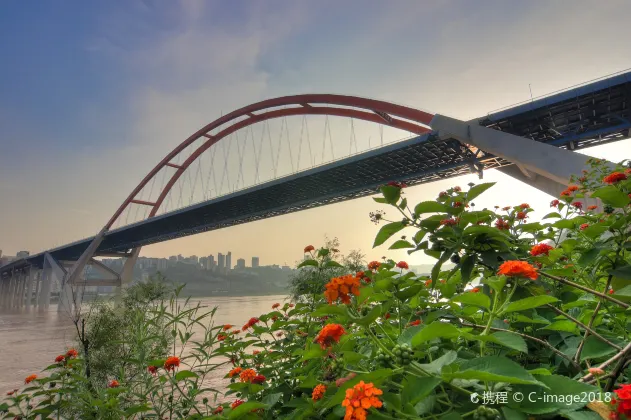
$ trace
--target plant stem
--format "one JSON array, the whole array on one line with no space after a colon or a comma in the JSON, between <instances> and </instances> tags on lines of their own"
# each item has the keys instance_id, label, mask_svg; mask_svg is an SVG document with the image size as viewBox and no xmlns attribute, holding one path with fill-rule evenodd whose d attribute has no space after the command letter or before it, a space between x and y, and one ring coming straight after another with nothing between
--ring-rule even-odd
<instances>
[{"instance_id":1,"label":"plant stem","mask_svg":"<svg viewBox=\"0 0 631 420\"><path fill-rule=\"evenodd\" d=\"M567 285L574 287L578 289L600 297L604 299L608 300L618 305L627 309L631 307L631 305L627 304L604 293L599 292L589 288L581 285L559 277L548 274L544 272L539 272L539 274L543 276Z\"/></svg>"},{"instance_id":2,"label":"plant stem","mask_svg":"<svg viewBox=\"0 0 631 420\"><path fill-rule=\"evenodd\" d=\"M586 325L570 315L559 309L549 304L545 305L554 311L570 320L587 331L592 335L610 346L621 352L622 348L604 337Z\"/></svg>"}]
</instances>

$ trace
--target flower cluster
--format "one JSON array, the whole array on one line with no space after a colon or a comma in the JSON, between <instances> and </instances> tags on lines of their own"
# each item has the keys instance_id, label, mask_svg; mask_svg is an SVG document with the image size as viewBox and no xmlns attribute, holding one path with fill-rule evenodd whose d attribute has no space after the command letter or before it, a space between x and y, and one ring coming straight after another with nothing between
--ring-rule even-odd
<instances>
[{"instance_id":1,"label":"flower cluster","mask_svg":"<svg viewBox=\"0 0 631 420\"><path fill-rule=\"evenodd\" d=\"M250 328L254 325L261 321L258 318L254 317L253 317L248 320L248 322L242 327L242 331L245 331Z\"/></svg>"},{"instance_id":2,"label":"flower cluster","mask_svg":"<svg viewBox=\"0 0 631 420\"><path fill-rule=\"evenodd\" d=\"M347 408L346 409L344 420L365 420L367 415L367 410L373 407L378 408L382 407L382 402L376 397L383 394L382 390L375 387L373 383L367 383L361 381L350 389L346 390L345 398L342 403L342 406Z\"/></svg>"},{"instance_id":3,"label":"flower cluster","mask_svg":"<svg viewBox=\"0 0 631 420\"><path fill-rule=\"evenodd\" d=\"M510 277L522 277L531 279L535 281L538 277L537 269L528 263L524 261L506 261L499 267L498 274L503 275Z\"/></svg>"},{"instance_id":4,"label":"flower cluster","mask_svg":"<svg viewBox=\"0 0 631 420\"><path fill-rule=\"evenodd\" d=\"M350 294L357 296L359 296L360 279L356 276L350 275L344 275L344 276L332 278L330 282L325 285L325 290L324 294L330 304L340 299L345 304L350 304Z\"/></svg>"},{"instance_id":5,"label":"flower cluster","mask_svg":"<svg viewBox=\"0 0 631 420\"><path fill-rule=\"evenodd\" d=\"M331 347L335 343L339 343L341 336L346 333L345 329L341 325L337 324L328 324L324 326L316 338L315 341L320 344L321 348L324 349Z\"/></svg>"}]
</instances>

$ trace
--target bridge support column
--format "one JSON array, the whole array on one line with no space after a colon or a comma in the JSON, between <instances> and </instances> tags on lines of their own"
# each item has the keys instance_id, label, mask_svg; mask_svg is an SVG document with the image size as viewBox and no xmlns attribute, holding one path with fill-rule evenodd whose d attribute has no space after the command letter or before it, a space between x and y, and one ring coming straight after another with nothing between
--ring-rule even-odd
<instances>
[{"instance_id":1,"label":"bridge support column","mask_svg":"<svg viewBox=\"0 0 631 420\"><path fill-rule=\"evenodd\" d=\"M29 267L27 272L25 296L25 309L30 311L32 300L33 285L34 271L32 267Z\"/></svg>"},{"instance_id":2,"label":"bridge support column","mask_svg":"<svg viewBox=\"0 0 631 420\"><path fill-rule=\"evenodd\" d=\"M8 289L9 279L7 278L3 278L5 279L0 279L0 308L5 309L6 309L6 300L8 293Z\"/></svg>"},{"instance_id":3,"label":"bridge support column","mask_svg":"<svg viewBox=\"0 0 631 420\"><path fill-rule=\"evenodd\" d=\"M133 281L134 268L138 258L141 248L139 247L132 250L130 255L127 258L125 262L122 270L120 276L121 283L119 287L116 287L115 296L115 300L116 304L119 304L121 300L123 291L125 289L131 285Z\"/></svg>"},{"instance_id":4,"label":"bridge support column","mask_svg":"<svg viewBox=\"0 0 631 420\"><path fill-rule=\"evenodd\" d=\"M25 275L23 271L22 270L19 274L18 279L17 295L16 296L17 300L16 301L16 306L18 309L22 309L24 302L25 280Z\"/></svg>"},{"instance_id":5,"label":"bridge support column","mask_svg":"<svg viewBox=\"0 0 631 420\"><path fill-rule=\"evenodd\" d=\"M441 138L455 138L464 144L474 146L483 151L507 160L515 164L511 170L507 168L504 172L524 182L549 194L556 196L569 185L571 175L580 175L583 169L588 169L587 161L590 157L529 139L481 126L475 123L471 123L440 115L436 115L429 125L436 131ZM610 167L615 168L614 164L610 162ZM592 202L601 202L592 198Z\"/></svg>"},{"instance_id":6,"label":"bridge support column","mask_svg":"<svg viewBox=\"0 0 631 420\"><path fill-rule=\"evenodd\" d=\"M46 261L44 263L44 267L41 273L41 283L40 288L38 305L39 311L47 311L50 304L51 284L52 268L48 267Z\"/></svg>"},{"instance_id":7,"label":"bridge support column","mask_svg":"<svg viewBox=\"0 0 631 420\"><path fill-rule=\"evenodd\" d=\"M8 304L8 308L10 309L14 309L16 305L16 273L14 272L13 271L10 280L10 288Z\"/></svg>"},{"instance_id":8,"label":"bridge support column","mask_svg":"<svg viewBox=\"0 0 631 420\"><path fill-rule=\"evenodd\" d=\"M39 305L40 292L42 275L42 270L38 269L35 273L34 282L33 305L36 309Z\"/></svg>"}]
</instances>

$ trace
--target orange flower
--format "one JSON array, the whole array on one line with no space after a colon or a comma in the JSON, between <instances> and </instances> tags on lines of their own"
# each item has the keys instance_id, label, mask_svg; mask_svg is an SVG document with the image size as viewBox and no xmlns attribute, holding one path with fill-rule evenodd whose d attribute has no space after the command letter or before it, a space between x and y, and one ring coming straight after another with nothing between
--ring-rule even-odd
<instances>
[{"instance_id":1,"label":"orange flower","mask_svg":"<svg viewBox=\"0 0 631 420\"><path fill-rule=\"evenodd\" d=\"M72 349L68 350L66 354L66 357L69 358L76 358L78 356L78 352L73 347Z\"/></svg>"},{"instance_id":2,"label":"orange flower","mask_svg":"<svg viewBox=\"0 0 631 420\"><path fill-rule=\"evenodd\" d=\"M545 243L540 243L535 245L531 249L530 253L532 256L545 255L549 255L549 251L555 248Z\"/></svg>"},{"instance_id":3,"label":"orange flower","mask_svg":"<svg viewBox=\"0 0 631 420\"><path fill-rule=\"evenodd\" d=\"M255 350L251 353L254 355L260 354L260 351L256 350Z\"/></svg>"},{"instance_id":4,"label":"orange flower","mask_svg":"<svg viewBox=\"0 0 631 420\"><path fill-rule=\"evenodd\" d=\"M557 207L559 205L560 201L555 199L556 200L552 200L550 204L550 207Z\"/></svg>"},{"instance_id":5,"label":"orange flower","mask_svg":"<svg viewBox=\"0 0 631 420\"><path fill-rule=\"evenodd\" d=\"M213 412L213 414L219 414L223 412L223 408L222 406L218 406Z\"/></svg>"},{"instance_id":6,"label":"orange flower","mask_svg":"<svg viewBox=\"0 0 631 420\"><path fill-rule=\"evenodd\" d=\"M529 204L525 203L524 203L520 205L520 208L524 210L530 208Z\"/></svg>"},{"instance_id":7,"label":"orange flower","mask_svg":"<svg viewBox=\"0 0 631 420\"><path fill-rule=\"evenodd\" d=\"M291 302L288 306L289 308L293 308L295 305L292 303Z\"/></svg>"},{"instance_id":8,"label":"orange flower","mask_svg":"<svg viewBox=\"0 0 631 420\"><path fill-rule=\"evenodd\" d=\"M218 334L217 339L219 341L224 341L227 337L227 335L223 334Z\"/></svg>"},{"instance_id":9,"label":"orange flower","mask_svg":"<svg viewBox=\"0 0 631 420\"><path fill-rule=\"evenodd\" d=\"M25 384L28 384L32 382L37 379L37 375L33 374L28 376L25 379Z\"/></svg>"},{"instance_id":10,"label":"orange flower","mask_svg":"<svg viewBox=\"0 0 631 420\"><path fill-rule=\"evenodd\" d=\"M65 355L59 355L55 358L55 361L56 363L60 363L64 361L65 359Z\"/></svg>"},{"instance_id":11,"label":"orange flower","mask_svg":"<svg viewBox=\"0 0 631 420\"><path fill-rule=\"evenodd\" d=\"M235 335L240 334L241 330L237 329L236 329L232 331L232 334Z\"/></svg>"},{"instance_id":12,"label":"orange flower","mask_svg":"<svg viewBox=\"0 0 631 420\"><path fill-rule=\"evenodd\" d=\"M627 179L627 175L625 173L619 172L614 172L610 174L603 178L603 182L609 184L613 184Z\"/></svg>"},{"instance_id":13,"label":"orange flower","mask_svg":"<svg viewBox=\"0 0 631 420\"><path fill-rule=\"evenodd\" d=\"M304 253L308 253L315 250L314 246L313 245L309 245L304 248Z\"/></svg>"},{"instance_id":14,"label":"orange flower","mask_svg":"<svg viewBox=\"0 0 631 420\"><path fill-rule=\"evenodd\" d=\"M458 208L462 206L462 202L458 201L457 201L453 203L453 207Z\"/></svg>"},{"instance_id":15,"label":"orange flower","mask_svg":"<svg viewBox=\"0 0 631 420\"><path fill-rule=\"evenodd\" d=\"M349 293L359 296L359 292L360 280L356 277L352 275L345 275L340 277L332 278L330 282L325 285L326 290L325 290L324 294L330 304L334 303L339 298L345 304L349 304L351 300Z\"/></svg>"},{"instance_id":16,"label":"orange flower","mask_svg":"<svg viewBox=\"0 0 631 420\"><path fill-rule=\"evenodd\" d=\"M440 221L441 226L442 225L449 226L454 226L457 224L457 220L452 218L448 218L450 219L444 219Z\"/></svg>"},{"instance_id":17,"label":"orange flower","mask_svg":"<svg viewBox=\"0 0 631 420\"><path fill-rule=\"evenodd\" d=\"M332 346L333 343L339 343L341 336L345 334L346 332L342 326L338 324L326 324L323 328L319 333L315 340L317 342L320 344L322 349Z\"/></svg>"},{"instance_id":18,"label":"orange flower","mask_svg":"<svg viewBox=\"0 0 631 420\"><path fill-rule=\"evenodd\" d=\"M280 303L276 303L272 305L272 309L276 309L280 307Z\"/></svg>"},{"instance_id":19,"label":"orange flower","mask_svg":"<svg viewBox=\"0 0 631 420\"><path fill-rule=\"evenodd\" d=\"M573 202L572 205L574 207L578 209L582 209L583 205L583 203L578 201L577 202Z\"/></svg>"},{"instance_id":20,"label":"orange flower","mask_svg":"<svg viewBox=\"0 0 631 420\"><path fill-rule=\"evenodd\" d=\"M421 320L416 320L411 322L407 325L410 326L417 326L421 324Z\"/></svg>"},{"instance_id":21,"label":"orange flower","mask_svg":"<svg viewBox=\"0 0 631 420\"><path fill-rule=\"evenodd\" d=\"M231 408L234 409L245 402L245 401L238 399L231 404Z\"/></svg>"},{"instance_id":22,"label":"orange flower","mask_svg":"<svg viewBox=\"0 0 631 420\"><path fill-rule=\"evenodd\" d=\"M461 187L457 186L456 186L452 189L456 192L460 192L461 191Z\"/></svg>"},{"instance_id":23,"label":"orange flower","mask_svg":"<svg viewBox=\"0 0 631 420\"><path fill-rule=\"evenodd\" d=\"M584 230L588 228L589 226L589 224L585 223L580 225L580 230Z\"/></svg>"},{"instance_id":24,"label":"orange flower","mask_svg":"<svg viewBox=\"0 0 631 420\"><path fill-rule=\"evenodd\" d=\"M223 330L226 331L232 328L233 326L230 324L226 324L223 326Z\"/></svg>"},{"instance_id":25,"label":"orange flower","mask_svg":"<svg viewBox=\"0 0 631 420\"><path fill-rule=\"evenodd\" d=\"M369 270L376 270L380 267L380 263L377 261L373 261L369 263L367 267L368 267Z\"/></svg>"},{"instance_id":26,"label":"orange flower","mask_svg":"<svg viewBox=\"0 0 631 420\"><path fill-rule=\"evenodd\" d=\"M260 321L258 318L252 317L242 328L243 331L245 331Z\"/></svg>"},{"instance_id":27,"label":"orange flower","mask_svg":"<svg viewBox=\"0 0 631 420\"><path fill-rule=\"evenodd\" d=\"M560 194L563 198L563 196L567 196L568 197L572 195L572 192L568 190L565 190Z\"/></svg>"},{"instance_id":28,"label":"orange flower","mask_svg":"<svg viewBox=\"0 0 631 420\"><path fill-rule=\"evenodd\" d=\"M603 369L595 367L591 368L589 368L588 371L591 374L595 376L599 376L604 374L605 373Z\"/></svg>"},{"instance_id":29,"label":"orange flower","mask_svg":"<svg viewBox=\"0 0 631 420\"><path fill-rule=\"evenodd\" d=\"M426 280L424 284L426 288L427 287L428 287L432 285L432 281L433 280L429 279L427 280Z\"/></svg>"},{"instance_id":30,"label":"orange flower","mask_svg":"<svg viewBox=\"0 0 631 420\"><path fill-rule=\"evenodd\" d=\"M587 209L587 210L591 210L589 211L597 209L599 207L596 205L590 205L592 206L588 206Z\"/></svg>"},{"instance_id":31,"label":"orange flower","mask_svg":"<svg viewBox=\"0 0 631 420\"><path fill-rule=\"evenodd\" d=\"M579 190L579 187L575 185L570 185L569 187L568 185L567 191L574 192Z\"/></svg>"},{"instance_id":32,"label":"orange flower","mask_svg":"<svg viewBox=\"0 0 631 420\"><path fill-rule=\"evenodd\" d=\"M110 388L116 388L120 386L119 382L117 380L114 380L110 381L110 382L108 386Z\"/></svg>"},{"instance_id":33,"label":"orange flower","mask_svg":"<svg viewBox=\"0 0 631 420\"><path fill-rule=\"evenodd\" d=\"M609 294L611 295L615 293L614 289L610 289L608 292L608 294Z\"/></svg>"},{"instance_id":34,"label":"orange flower","mask_svg":"<svg viewBox=\"0 0 631 420\"><path fill-rule=\"evenodd\" d=\"M497 274L513 277L513 276L529 278L533 280L536 280L538 276L536 268L524 261L505 261L500 267Z\"/></svg>"},{"instance_id":35,"label":"orange flower","mask_svg":"<svg viewBox=\"0 0 631 420\"><path fill-rule=\"evenodd\" d=\"M322 384L318 384L313 390L312 395L312 399L313 401L317 401L321 399L325 393L326 391L326 386Z\"/></svg>"},{"instance_id":36,"label":"orange flower","mask_svg":"<svg viewBox=\"0 0 631 420\"><path fill-rule=\"evenodd\" d=\"M155 366L148 366L148 368L147 368L149 372L153 375L155 375L157 372L157 367Z\"/></svg>"},{"instance_id":37,"label":"orange flower","mask_svg":"<svg viewBox=\"0 0 631 420\"><path fill-rule=\"evenodd\" d=\"M408 263L404 261L401 261L397 263L396 266L401 269L409 269L409 267Z\"/></svg>"},{"instance_id":38,"label":"orange flower","mask_svg":"<svg viewBox=\"0 0 631 420\"><path fill-rule=\"evenodd\" d=\"M524 212L521 211L517 213L516 218L519 220L523 220L527 218L527 214Z\"/></svg>"},{"instance_id":39,"label":"orange flower","mask_svg":"<svg viewBox=\"0 0 631 420\"><path fill-rule=\"evenodd\" d=\"M257 375L256 371L252 369L245 369L239 374L241 382L245 382L250 383Z\"/></svg>"},{"instance_id":40,"label":"orange flower","mask_svg":"<svg viewBox=\"0 0 631 420\"><path fill-rule=\"evenodd\" d=\"M180 361L179 357L176 356L172 356L167 358L164 364L164 368L168 371L173 370L180 365Z\"/></svg>"},{"instance_id":41,"label":"orange flower","mask_svg":"<svg viewBox=\"0 0 631 420\"><path fill-rule=\"evenodd\" d=\"M378 395L382 395L383 393L380 389L376 388L373 383L365 383L362 380L351 389L346 390L346 396L341 405L346 408L344 420L365 420L367 415L367 410L372 407L379 408L382 406L382 402L377 398Z\"/></svg>"},{"instance_id":42,"label":"orange flower","mask_svg":"<svg viewBox=\"0 0 631 420\"><path fill-rule=\"evenodd\" d=\"M473 293L479 293L481 289L479 287L475 287L471 289L470 292Z\"/></svg>"},{"instance_id":43,"label":"orange flower","mask_svg":"<svg viewBox=\"0 0 631 420\"><path fill-rule=\"evenodd\" d=\"M500 218L500 219L497 220L495 224L496 228L500 230L507 230L511 227L509 223Z\"/></svg>"},{"instance_id":44,"label":"orange flower","mask_svg":"<svg viewBox=\"0 0 631 420\"><path fill-rule=\"evenodd\" d=\"M439 194L439 198L443 198L448 196L448 193L443 191L444 192L440 192Z\"/></svg>"},{"instance_id":45,"label":"orange flower","mask_svg":"<svg viewBox=\"0 0 631 420\"><path fill-rule=\"evenodd\" d=\"M241 373L243 369L240 367L234 367L228 374L228 376L232 378L233 377Z\"/></svg>"}]
</instances>

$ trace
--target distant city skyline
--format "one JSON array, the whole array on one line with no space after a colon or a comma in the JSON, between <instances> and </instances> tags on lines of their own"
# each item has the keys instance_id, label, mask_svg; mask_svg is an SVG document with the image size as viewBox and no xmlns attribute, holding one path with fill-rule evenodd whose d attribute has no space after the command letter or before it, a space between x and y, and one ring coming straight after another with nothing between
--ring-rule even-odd
<instances>
[{"instance_id":1,"label":"distant city skyline","mask_svg":"<svg viewBox=\"0 0 631 420\"><path fill-rule=\"evenodd\" d=\"M587 0L573 1L571 14L565 2L538 3L513 0L362 2L227 2L181 0L156 4L149 2L72 2L72 7L61 8L54 2L44 2L34 8L26 2L6 2L0 15L0 47L9 59L0 69L0 198L2 202L0 246L8 256L27 249L34 253L96 234L142 178L182 140L222 114L260 100L298 93L338 93L386 100L466 120L550 92L631 68L631 45L626 38L631 3L618 0L595 4ZM210 249L232 249L231 262L257 255L264 263L291 264L302 259L305 245L322 246L326 236L339 238L342 252L361 248L368 261L385 256L415 264L432 263L429 256L371 247L378 228L368 218L369 211L388 208L367 197L144 247L140 255L167 257L177 253L211 255ZM546 214L551 197L493 170L484 173L484 180L499 183L475 201L479 207L527 202L534 208L533 219ZM410 202L430 200L451 186L480 181L473 175L405 189ZM631 140L627 140L581 152L616 161L631 155ZM599 29L586 38L584 21ZM287 169L291 162L281 159L280 165ZM362 134L358 140L371 144Z\"/></svg>"}]
</instances>

